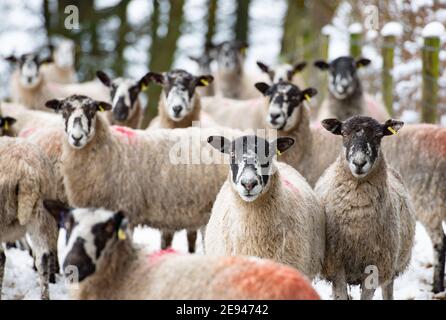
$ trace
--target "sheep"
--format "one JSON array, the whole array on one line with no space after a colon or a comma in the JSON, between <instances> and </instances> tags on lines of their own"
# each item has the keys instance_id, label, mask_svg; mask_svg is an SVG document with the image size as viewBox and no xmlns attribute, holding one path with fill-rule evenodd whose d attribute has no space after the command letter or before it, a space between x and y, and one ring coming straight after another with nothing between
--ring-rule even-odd
<instances>
[{"instance_id":1,"label":"sheep","mask_svg":"<svg viewBox=\"0 0 446 320\"><path fill-rule=\"evenodd\" d=\"M54 62L42 65L42 73L47 80L47 81L65 84L74 83L78 82L76 73L75 68L75 56L76 48L75 44L72 40L68 39L61 39L55 48L52 44L49 47L52 53L52 57Z\"/></svg>"},{"instance_id":2,"label":"sheep","mask_svg":"<svg viewBox=\"0 0 446 320\"><path fill-rule=\"evenodd\" d=\"M111 112L107 112L107 118L110 124L122 126L126 126L132 128L137 129L141 128L144 110L142 107L141 101L139 98L139 94L146 89L150 81L150 72L137 81L125 78L117 78L112 80L104 71L97 71L96 75L99 79L110 91L110 100L112 103L112 108Z\"/></svg>"},{"instance_id":3,"label":"sheep","mask_svg":"<svg viewBox=\"0 0 446 320\"><path fill-rule=\"evenodd\" d=\"M211 74L211 66L212 58L209 52L209 48L206 48L204 52L201 56L197 57L189 56L189 60L190 59L198 64L198 73L201 74ZM214 96L215 92L214 83L210 83L210 84L204 87L202 87L198 88L198 93L199 91L200 96Z\"/></svg>"},{"instance_id":4,"label":"sheep","mask_svg":"<svg viewBox=\"0 0 446 320\"><path fill-rule=\"evenodd\" d=\"M243 100L258 97L258 92L255 91L253 86L254 80L244 72L244 52L248 46L247 44L240 41L226 41L212 47L210 53L217 62L217 71L214 76L215 80L215 94L222 97L234 99L241 99Z\"/></svg>"},{"instance_id":5,"label":"sheep","mask_svg":"<svg viewBox=\"0 0 446 320\"><path fill-rule=\"evenodd\" d=\"M196 92L199 87L205 87L212 83L213 79L212 75L205 75L195 76L184 70L180 69L176 69L161 74L152 72L149 73L149 78L163 87L160 97L158 107L158 116L151 121L149 128L170 128L170 129L191 127L194 122L200 121L201 117L201 98L198 92Z\"/></svg>"},{"instance_id":6,"label":"sheep","mask_svg":"<svg viewBox=\"0 0 446 320\"><path fill-rule=\"evenodd\" d=\"M319 60L314 63L316 67L322 70L329 70L328 89L329 87L329 96L323 101L317 116L318 123L324 119L334 117L343 120L355 115L365 115L370 116L380 121L385 121L390 117L385 107L370 96L363 92L362 86L357 74L357 69L369 65L371 61L365 58L361 58L355 59L351 57L344 56L336 59L329 63Z\"/></svg>"},{"instance_id":7,"label":"sheep","mask_svg":"<svg viewBox=\"0 0 446 320\"><path fill-rule=\"evenodd\" d=\"M143 130L133 130L122 127L109 127L101 114L97 115L97 110L111 110L111 104L96 101L84 96L74 96L61 100L56 99L46 102L49 108L61 110L65 124L65 137L62 144L62 175L69 204L82 207L89 206L105 207L114 210L120 207L132 213L132 223L148 225L167 233L183 229L194 231L207 224L214 199L226 176L223 166L211 166L200 160L203 156L202 151L206 144L200 141L200 128ZM221 157L211 152L209 163L218 163ZM189 250L193 252L195 245L195 241L189 243Z\"/></svg>"},{"instance_id":8,"label":"sheep","mask_svg":"<svg viewBox=\"0 0 446 320\"><path fill-rule=\"evenodd\" d=\"M271 67L262 62L258 61L257 60L257 64L261 71L267 74L272 84L284 81L286 82L290 82L294 84L299 87L304 87L305 85L303 80L298 74L306 67L307 63L305 62L299 62L292 65L287 63L279 64L275 66Z\"/></svg>"},{"instance_id":9,"label":"sheep","mask_svg":"<svg viewBox=\"0 0 446 320\"><path fill-rule=\"evenodd\" d=\"M41 299L49 299L48 283L55 281L56 264L57 230L56 221L43 211L43 198L54 197L55 193L53 182L54 178L52 168L49 161L37 146L18 138L2 137L0 141L0 195L1 208L0 213L0 242L12 242L22 239L26 233L31 241L31 245L40 279ZM0 246L0 295L6 258L1 245Z\"/></svg>"},{"instance_id":10,"label":"sheep","mask_svg":"<svg viewBox=\"0 0 446 320\"><path fill-rule=\"evenodd\" d=\"M108 98L109 94L99 81L92 81L76 84L61 84L49 82L41 72L41 66L45 63L52 62L52 57L42 58L37 54L31 53L22 55L18 58L14 56L10 56L5 59L17 65L17 69L13 73L11 77L11 97L13 102L21 104L31 109L45 111L49 111L45 107L45 102L53 98L63 98L75 94L85 94L90 96L99 100L103 100Z\"/></svg>"},{"instance_id":11,"label":"sheep","mask_svg":"<svg viewBox=\"0 0 446 320\"><path fill-rule=\"evenodd\" d=\"M299 173L287 164L275 162L274 155L283 153L294 144L294 139L287 137L280 137L270 142L256 136L243 136L232 141L220 136L210 136L207 141L216 149L231 156L230 173L217 196L207 228L205 242L206 254L215 255L245 255L266 258L294 267L311 279L317 276L321 270L324 261L325 241L325 217L321 206L311 187Z\"/></svg>"},{"instance_id":12,"label":"sheep","mask_svg":"<svg viewBox=\"0 0 446 320\"><path fill-rule=\"evenodd\" d=\"M60 225L66 229L67 237L62 245L64 254L62 258L64 271L70 282L70 294L72 299L106 300L181 299L319 299L318 295L306 278L293 269L273 262L239 257L213 257L178 254L172 250L166 250L149 254L143 249L135 247L126 232L128 223L125 212L91 208L71 208L65 204L51 200L45 200L44 205L48 212L59 221L65 221Z\"/></svg>"},{"instance_id":13,"label":"sheep","mask_svg":"<svg viewBox=\"0 0 446 320\"><path fill-rule=\"evenodd\" d=\"M372 118L364 116L354 116L343 122L337 119L327 119L322 122L323 127L335 135L342 135L344 149L337 159L324 173L317 183L315 189L324 207L327 220L327 243L325 261L322 276L332 282L334 299L348 299L347 285L361 285L361 299L372 300L376 286L381 285L384 299L393 299L393 282L399 274L403 273L409 264L414 241L415 227L415 213L407 190L399 173L387 165L385 157L380 148L382 138L396 133L403 126L403 122L391 119L382 124ZM372 283L370 278L375 276L376 283Z\"/></svg>"}]
</instances>

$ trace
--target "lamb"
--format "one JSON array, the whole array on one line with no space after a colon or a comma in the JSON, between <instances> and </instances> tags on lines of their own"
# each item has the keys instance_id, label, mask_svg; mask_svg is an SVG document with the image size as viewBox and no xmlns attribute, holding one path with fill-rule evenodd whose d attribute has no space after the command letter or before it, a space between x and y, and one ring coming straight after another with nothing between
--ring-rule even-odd
<instances>
[{"instance_id":1,"label":"lamb","mask_svg":"<svg viewBox=\"0 0 446 320\"><path fill-rule=\"evenodd\" d=\"M141 128L144 112L141 101L139 98L139 94L146 89L150 81L150 72L137 81L125 78L117 78L112 80L104 71L97 71L96 75L99 79L110 91L110 100L112 103L112 108L111 112L107 112L107 118L110 124L122 126L126 126L132 128L137 129Z\"/></svg>"},{"instance_id":2,"label":"lamb","mask_svg":"<svg viewBox=\"0 0 446 320\"><path fill-rule=\"evenodd\" d=\"M43 58L34 53L30 53L21 56L18 58L14 56L8 56L7 60L17 65L17 69L13 73L11 77L11 97L13 102L21 104L31 109L43 111L49 111L45 107L45 102L53 98L61 98L76 94L85 94L90 96L99 100L103 100L108 98L109 94L99 81L91 81L78 84L61 84L49 82L41 72L41 66L45 63L53 62L51 57Z\"/></svg>"},{"instance_id":3,"label":"lamb","mask_svg":"<svg viewBox=\"0 0 446 320\"><path fill-rule=\"evenodd\" d=\"M357 75L357 69L369 65L371 61L365 58L358 58L356 61L354 58L344 56L336 59L329 63L319 60L314 63L316 67L322 70L329 70L329 77L328 81L329 95L323 102L317 116L318 123L324 119L333 117L344 120L355 115L365 115L370 116L380 121L385 121L390 117L386 109L383 104L379 103L369 95L364 94L361 83Z\"/></svg>"},{"instance_id":4,"label":"lamb","mask_svg":"<svg viewBox=\"0 0 446 320\"><path fill-rule=\"evenodd\" d=\"M201 56L197 57L189 56L189 60L190 59L198 64L198 73L201 74L211 74L211 66L212 58L209 51L209 48L206 48L204 52ZM203 87L197 88L199 89L198 91L201 96L214 96L215 92L214 83L210 83L209 85Z\"/></svg>"},{"instance_id":5,"label":"lamb","mask_svg":"<svg viewBox=\"0 0 446 320\"><path fill-rule=\"evenodd\" d=\"M212 136L207 140L213 147L231 156L230 173L215 201L206 231L205 246L207 255L245 255L271 259L295 268L311 279L320 273L324 261L325 241L325 215L317 198L311 187L299 173L288 165L275 161L275 155L285 153L294 143L294 139L287 137L280 137L270 142L256 136L243 136L232 141L220 136Z\"/></svg>"},{"instance_id":6,"label":"lamb","mask_svg":"<svg viewBox=\"0 0 446 320\"><path fill-rule=\"evenodd\" d=\"M255 81L244 72L244 52L248 46L247 44L240 41L226 41L212 47L211 53L217 62L217 71L214 76L215 80L215 94L222 97L234 99L242 99L242 100L254 98L259 96L258 92L254 90L253 85Z\"/></svg>"},{"instance_id":7,"label":"lamb","mask_svg":"<svg viewBox=\"0 0 446 320\"><path fill-rule=\"evenodd\" d=\"M305 85L303 80L298 74L306 67L307 63L305 62L299 62L292 65L287 63L279 64L275 66L271 67L262 62L258 61L257 60L257 64L261 71L267 74L272 84L284 81L286 82L290 82L294 84L299 87L304 87Z\"/></svg>"},{"instance_id":8,"label":"lamb","mask_svg":"<svg viewBox=\"0 0 446 320\"><path fill-rule=\"evenodd\" d=\"M133 225L143 224L157 228L166 233L184 229L194 231L207 224L214 200L226 176L223 166L213 166L208 163L219 163L221 156L213 153L206 152L206 143L201 141L201 130L197 128L178 129L134 130L122 127L109 127L102 115L97 115L97 110L111 110L111 104L96 101L84 96L74 96L61 100L52 100L46 103L52 109L61 110L65 123L65 137L62 144L62 173L66 194L71 205L83 207L93 206L109 208L116 211L118 207L131 212ZM189 250L193 252L195 241L190 243Z\"/></svg>"},{"instance_id":9,"label":"lamb","mask_svg":"<svg viewBox=\"0 0 446 320\"><path fill-rule=\"evenodd\" d=\"M66 229L68 235L64 244L63 268L67 277L76 288L70 291L72 299L128 300L157 299L314 299L320 298L306 278L291 268L269 261L258 261L253 259L238 257L209 257L177 254L171 249L148 255L144 248L135 248L126 232L128 223L125 213L121 211L116 212L103 209L91 209L72 208L57 201L45 200L44 204L49 213L61 221L65 221L61 226ZM78 278L73 278L76 270Z\"/></svg>"},{"instance_id":10,"label":"lamb","mask_svg":"<svg viewBox=\"0 0 446 320\"><path fill-rule=\"evenodd\" d=\"M161 74L152 72L149 73L149 78L163 87L160 97L158 107L158 116L151 121L149 128L170 128L170 129L191 127L194 122L200 121L201 117L201 98L196 90L200 87L205 87L212 83L213 77L209 75L194 76L186 71L181 69L176 69Z\"/></svg>"},{"instance_id":11,"label":"lamb","mask_svg":"<svg viewBox=\"0 0 446 320\"><path fill-rule=\"evenodd\" d=\"M403 126L403 122L390 119L382 124L372 118L363 116L355 116L343 122L336 119L327 119L322 122L323 127L335 135L342 135L344 150L337 159L325 172L316 185L315 190L324 206L327 219L327 246L323 273L323 277L332 282L334 299L348 299L347 285L361 285L361 299L372 300L376 286L381 285L384 299L393 299L393 280L406 269L410 261L415 231L415 213L407 190L399 173L388 166L380 148L382 137L394 134ZM375 277L375 284L371 281L370 277Z\"/></svg>"},{"instance_id":12,"label":"lamb","mask_svg":"<svg viewBox=\"0 0 446 320\"><path fill-rule=\"evenodd\" d=\"M55 281L56 264L57 230L56 221L44 212L42 199L55 196L53 185L54 178L52 168L49 161L37 146L18 138L2 137L0 141L0 196L1 209L0 214L0 242L12 242L22 239L26 233L31 241L31 245L40 279L42 299L49 299L48 283ZM0 296L3 280L6 257L0 244Z\"/></svg>"},{"instance_id":13,"label":"lamb","mask_svg":"<svg viewBox=\"0 0 446 320\"><path fill-rule=\"evenodd\" d=\"M54 61L52 63L44 64L42 67L42 73L47 80L47 81L65 84L74 83L78 82L76 73L75 68L75 57L76 47L74 42L70 39L61 39L55 48L52 44L49 47L52 53L52 57Z\"/></svg>"}]
</instances>

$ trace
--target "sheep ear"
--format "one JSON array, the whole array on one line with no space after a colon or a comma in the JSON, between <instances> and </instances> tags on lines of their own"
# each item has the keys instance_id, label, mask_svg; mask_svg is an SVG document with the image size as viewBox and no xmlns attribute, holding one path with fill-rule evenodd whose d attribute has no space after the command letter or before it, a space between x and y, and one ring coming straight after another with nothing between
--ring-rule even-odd
<instances>
[{"instance_id":1,"label":"sheep ear","mask_svg":"<svg viewBox=\"0 0 446 320\"><path fill-rule=\"evenodd\" d=\"M214 79L213 76L209 75L202 75L197 78L197 86L207 86L211 83L212 83Z\"/></svg>"},{"instance_id":2,"label":"sheep ear","mask_svg":"<svg viewBox=\"0 0 446 320\"><path fill-rule=\"evenodd\" d=\"M164 75L159 73L151 72L148 73L148 74L151 80L159 84L163 84L164 80Z\"/></svg>"},{"instance_id":3,"label":"sheep ear","mask_svg":"<svg viewBox=\"0 0 446 320\"><path fill-rule=\"evenodd\" d=\"M210 145L216 149L223 153L229 154L230 153L231 145L231 141L228 139L222 136L209 136L207 140Z\"/></svg>"},{"instance_id":4,"label":"sheep ear","mask_svg":"<svg viewBox=\"0 0 446 320\"><path fill-rule=\"evenodd\" d=\"M318 60L314 62L314 66L321 70L328 70L329 68L329 64L323 60Z\"/></svg>"},{"instance_id":5,"label":"sheep ear","mask_svg":"<svg viewBox=\"0 0 446 320\"><path fill-rule=\"evenodd\" d=\"M108 111L112 110L112 105L106 102L102 101L96 101L95 105L96 107L96 111L105 112L103 111Z\"/></svg>"},{"instance_id":6,"label":"sheep ear","mask_svg":"<svg viewBox=\"0 0 446 320\"><path fill-rule=\"evenodd\" d=\"M5 60L9 62L14 63L18 62L18 58L13 55L11 55L9 56L4 58Z\"/></svg>"},{"instance_id":7,"label":"sheep ear","mask_svg":"<svg viewBox=\"0 0 446 320\"><path fill-rule=\"evenodd\" d=\"M47 101L45 104L46 107L52 109L57 112L59 111L62 105L62 101L57 99L54 99Z\"/></svg>"},{"instance_id":8,"label":"sheep ear","mask_svg":"<svg viewBox=\"0 0 446 320\"><path fill-rule=\"evenodd\" d=\"M119 211L114 214L113 218L115 230L117 236L119 240L126 240L127 236L126 231L128 227L128 220L124 211Z\"/></svg>"},{"instance_id":9,"label":"sheep ear","mask_svg":"<svg viewBox=\"0 0 446 320\"><path fill-rule=\"evenodd\" d=\"M97 78L106 86L109 87L111 86L112 82L110 78L106 73L101 70L98 70L96 73Z\"/></svg>"},{"instance_id":10,"label":"sheep ear","mask_svg":"<svg viewBox=\"0 0 446 320\"><path fill-rule=\"evenodd\" d=\"M361 58L357 59L355 63L356 67L356 68L360 68L368 65L371 63L371 60L366 58Z\"/></svg>"},{"instance_id":11,"label":"sheep ear","mask_svg":"<svg viewBox=\"0 0 446 320\"><path fill-rule=\"evenodd\" d=\"M302 71L307 66L307 62L299 62L301 63L297 63L293 65L293 75L297 73Z\"/></svg>"},{"instance_id":12,"label":"sheep ear","mask_svg":"<svg viewBox=\"0 0 446 320\"><path fill-rule=\"evenodd\" d=\"M147 88L151 80L151 77L150 72L145 75L139 80L138 85L141 91L145 91Z\"/></svg>"},{"instance_id":13,"label":"sheep ear","mask_svg":"<svg viewBox=\"0 0 446 320\"><path fill-rule=\"evenodd\" d=\"M275 141L271 143L271 149L272 147L271 154L275 154L280 155L294 145L295 141L293 138L289 137L280 137L275 140Z\"/></svg>"},{"instance_id":14,"label":"sheep ear","mask_svg":"<svg viewBox=\"0 0 446 320\"><path fill-rule=\"evenodd\" d=\"M70 213L72 209L71 207L70 207L66 204L58 200L54 200L46 199L47 200L43 200L43 205L48 212L54 217L58 224L60 228L64 228L64 224L63 222L67 219L66 218Z\"/></svg>"},{"instance_id":15,"label":"sheep ear","mask_svg":"<svg viewBox=\"0 0 446 320\"><path fill-rule=\"evenodd\" d=\"M383 135L390 135L397 134L398 131L404 126L404 122L392 119L388 119L382 126Z\"/></svg>"},{"instance_id":16,"label":"sheep ear","mask_svg":"<svg viewBox=\"0 0 446 320\"><path fill-rule=\"evenodd\" d=\"M13 125L17 120L14 118L7 116L5 117L0 117L0 124L2 128L9 129L9 127Z\"/></svg>"},{"instance_id":17,"label":"sheep ear","mask_svg":"<svg viewBox=\"0 0 446 320\"><path fill-rule=\"evenodd\" d=\"M312 87L305 89L301 92L302 98L302 100L305 100L310 101L312 97L313 97L319 92L314 88L310 88Z\"/></svg>"},{"instance_id":18,"label":"sheep ear","mask_svg":"<svg viewBox=\"0 0 446 320\"><path fill-rule=\"evenodd\" d=\"M257 61L257 64L258 66L263 72L268 73L269 71L269 67L265 64L259 61Z\"/></svg>"},{"instance_id":19,"label":"sheep ear","mask_svg":"<svg viewBox=\"0 0 446 320\"><path fill-rule=\"evenodd\" d=\"M48 56L48 57L41 59L39 59L38 64L40 65L44 64L51 63L54 61L52 56Z\"/></svg>"},{"instance_id":20,"label":"sheep ear","mask_svg":"<svg viewBox=\"0 0 446 320\"><path fill-rule=\"evenodd\" d=\"M326 119L321 122L322 126L328 131L336 135L341 135L342 129L342 122L337 119L331 118L333 119Z\"/></svg>"},{"instance_id":21,"label":"sheep ear","mask_svg":"<svg viewBox=\"0 0 446 320\"><path fill-rule=\"evenodd\" d=\"M270 85L267 85L269 84L262 82L260 82L255 84L256 89L262 93L262 94L266 96L268 92L269 88L270 90Z\"/></svg>"}]
</instances>

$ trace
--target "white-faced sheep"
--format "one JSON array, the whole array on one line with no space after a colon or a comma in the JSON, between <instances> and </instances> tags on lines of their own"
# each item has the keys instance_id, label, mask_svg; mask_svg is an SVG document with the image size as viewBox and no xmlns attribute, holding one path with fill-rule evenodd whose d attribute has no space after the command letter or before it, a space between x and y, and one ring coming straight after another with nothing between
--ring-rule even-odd
<instances>
[{"instance_id":1,"label":"white-faced sheep","mask_svg":"<svg viewBox=\"0 0 446 320\"><path fill-rule=\"evenodd\" d=\"M135 248L125 232L127 221L123 212L117 212L101 209L73 209L56 201L46 200L44 204L48 211L58 219L66 230L67 235L63 250L63 269L76 288L70 292L73 299L117 299L121 300L134 299L251 299L319 299L318 295L307 279L294 269L273 262L239 257L209 257L177 254L172 249L148 255L142 248ZM78 279L73 278L77 275Z\"/></svg>"},{"instance_id":2,"label":"white-faced sheep","mask_svg":"<svg viewBox=\"0 0 446 320\"><path fill-rule=\"evenodd\" d=\"M194 231L207 224L214 199L224 181L226 174L224 166L208 164L221 162L221 156L208 148L199 128L143 130L133 130L122 127L109 127L102 115L96 115L100 109L110 110L111 106L104 102L98 102L83 96L74 96L61 100L48 101L47 106L61 111L65 122L65 138L63 139L61 163L65 189L70 204L83 207L92 206L110 208L123 208L133 215L131 222L135 225L142 224L151 226L167 233L184 229ZM203 160L203 152L210 156L209 162ZM193 250L196 243L191 243L189 249ZM225 129L216 132L227 132ZM186 150L182 149L184 143Z\"/></svg>"},{"instance_id":3,"label":"white-faced sheep","mask_svg":"<svg viewBox=\"0 0 446 320\"><path fill-rule=\"evenodd\" d=\"M338 158L326 171L317 183L315 190L324 206L327 220L326 253L322 276L333 283L333 296L337 299L348 299L347 285L361 285L361 299L372 299L377 286L381 285L384 299L393 299L393 280L406 269L410 261L415 231L415 215L409 195L401 177L395 170L387 166L385 158L380 148L382 137L394 134L403 126L402 122L391 119L382 124L369 117L355 116L343 122L336 119L326 119L321 124L331 133L342 136L344 149ZM375 277L374 284L369 277Z\"/></svg>"},{"instance_id":4,"label":"white-faced sheep","mask_svg":"<svg viewBox=\"0 0 446 320\"><path fill-rule=\"evenodd\" d=\"M11 97L13 102L19 103L29 108L44 111L49 111L45 106L45 102L54 98L63 98L75 94L84 94L99 100L106 100L109 95L108 90L98 81L92 81L76 84L61 84L48 81L41 71L41 66L45 63L52 62L52 57L44 58L39 57L39 54L31 53L22 55L20 57L10 56L6 59L17 66L11 77L10 83L11 87Z\"/></svg>"},{"instance_id":5,"label":"white-faced sheep","mask_svg":"<svg viewBox=\"0 0 446 320\"><path fill-rule=\"evenodd\" d=\"M355 59L351 57L344 56L336 59L329 63L321 60L316 61L314 65L318 68L329 72L328 82L329 96L323 101L318 113L317 120L319 122L327 118L336 118L341 120L345 120L350 117L357 115L364 115L372 117L380 121L386 121L390 117L384 105L378 102L369 95L364 93L361 82L357 74L357 69L368 65L371 61L365 58L361 58Z\"/></svg>"},{"instance_id":6,"label":"white-faced sheep","mask_svg":"<svg viewBox=\"0 0 446 320\"><path fill-rule=\"evenodd\" d=\"M139 94L146 89L150 81L149 72L137 81L126 78L121 78L111 79L104 71L98 71L96 74L99 79L110 91L110 100L112 104L112 110L107 113L107 118L111 124L137 129L141 128L144 110L140 99Z\"/></svg>"},{"instance_id":7,"label":"white-faced sheep","mask_svg":"<svg viewBox=\"0 0 446 320\"><path fill-rule=\"evenodd\" d=\"M206 254L215 255L244 255L270 259L296 268L311 279L318 275L323 265L325 246L325 215L315 193L302 176L290 166L275 161L275 155L284 152L294 144L293 138L282 137L270 142L256 136L244 136L231 141L221 136L211 136L208 140L213 147L222 152L230 155L230 172L226 181L219 193L213 207L211 217L207 226L205 242Z\"/></svg>"},{"instance_id":8,"label":"white-faced sheep","mask_svg":"<svg viewBox=\"0 0 446 320\"><path fill-rule=\"evenodd\" d=\"M49 299L48 282L54 282L54 275L56 268L57 228L56 221L46 213L42 202L44 198L56 196L53 185L54 177L51 165L46 157L37 146L18 138L1 137L0 142L0 201L1 205L0 214L0 242L12 242L22 239L26 233L31 241L31 246L40 278L42 299ZM6 258L1 245L0 246L0 295Z\"/></svg>"},{"instance_id":9,"label":"white-faced sheep","mask_svg":"<svg viewBox=\"0 0 446 320\"><path fill-rule=\"evenodd\" d=\"M65 84L77 82L77 77L75 69L75 61L76 45L72 40L68 39L62 39L58 41L57 46L50 45L49 47L52 53L53 62L46 64L42 65L42 73L47 80L47 81Z\"/></svg>"},{"instance_id":10,"label":"white-faced sheep","mask_svg":"<svg viewBox=\"0 0 446 320\"><path fill-rule=\"evenodd\" d=\"M267 74L272 84L280 82L290 82L294 84L299 87L304 87L305 85L303 80L298 74L306 67L307 63L305 62L299 62L292 65L287 63L279 64L271 67L262 62L258 61L257 60L257 64L260 70Z\"/></svg>"}]
</instances>

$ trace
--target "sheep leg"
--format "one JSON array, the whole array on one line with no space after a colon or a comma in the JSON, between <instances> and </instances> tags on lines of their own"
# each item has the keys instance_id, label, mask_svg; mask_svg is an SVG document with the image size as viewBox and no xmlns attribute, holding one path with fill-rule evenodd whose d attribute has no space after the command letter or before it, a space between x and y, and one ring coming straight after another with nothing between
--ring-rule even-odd
<instances>
[{"instance_id":1,"label":"sheep leg","mask_svg":"<svg viewBox=\"0 0 446 320\"><path fill-rule=\"evenodd\" d=\"M425 224L426 230L428 233L432 242L434 255L433 260L434 270L433 283L433 287L432 291L435 293L443 292L445 289L444 283L445 269L446 242L446 236L444 233L441 222L440 220L439 222L435 223L435 227Z\"/></svg>"},{"instance_id":2,"label":"sheep leg","mask_svg":"<svg viewBox=\"0 0 446 320\"><path fill-rule=\"evenodd\" d=\"M205 225L201 227L200 226L200 230L202 241L203 252L205 255L206 250L205 245L206 227L206 225Z\"/></svg>"},{"instance_id":3,"label":"sheep leg","mask_svg":"<svg viewBox=\"0 0 446 320\"><path fill-rule=\"evenodd\" d=\"M333 281L332 286L332 293L333 299L338 300L348 300L348 295L347 284L345 274L346 273L342 270L341 269L336 279Z\"/></svg>"},{"instance_id":4,"label":"sheep leg","mask_svg":"<svg viewBox=\"0 0 446 320\"><path fill-rule=\"evenodd\" d=\"M174 238L174 232L168 231L162 231L161 238L162 236L161 243L161 249L164 250L172 246L173 236Z\"/></svg>"},{"instance_id":5,"label":"sheep leg","mask_svg":"<svg viewBox=\"0 0 446 320\"><path fill-rule=\"evenodd\" d=\"M382 290L382 295L384 300L392 300L394 299L393 295L393 291L394 281L392 280L386 284L381 286Z\"/></svg>"},{"instance_id":6,"label":"sheep leg","mask_svg":"<svg viewBox=\"0 0 446 320\"><path fill-rule=\"evenodd\" d=\"M374 295L374 293L376 289L374 288L369 289L363 282L361 285L361 295L360 299L363 300L372 300Z\"/></svg>"},{"instance_id":7,"label":"sheep leg","mask_svg":"<svg viewBox=\"0 0 446 320\"><path fill-rule=\"evenodd\" d=\"M41 299L44 300L49 300L49 286L50 260L51 260L49 251L42 254L36 254L36 259L37 267L40 279L41 289Z\"/></svg>"},{"instance_id":8,"label":"sheep leg","mask_svg":"<svg viewBox=\"0 0 446 320\"><path fill-rule=\"evenodd\" d=\"M1 299L2 287L5 270L6 257L4 252L3 249L1 242L0 245L0 301Z\"/></svg>"},{"instance_id":9,"label":"sheep leg","mask_svg":"<svg viewBox=\"0 0 446 320\"><path fill-rule=\"evenodd\" d=\"M54 252L50 252L49 257L50 258L49 265L49 282L54 284L55 282L56 284L56 274L58 274L59 270L59 264L57 258L57 254Z\"/></svg>"},{"instance_id":10,"label":"sheep leg","mask_svg":"<svg viewBox=\"0 0 446 320\"><path fill-rule=\"evenodd\" d=\"M188 249L189 254L190 253L194 253L196 250L197 230L187 230Z\"/></svg>"}]
</instances>

